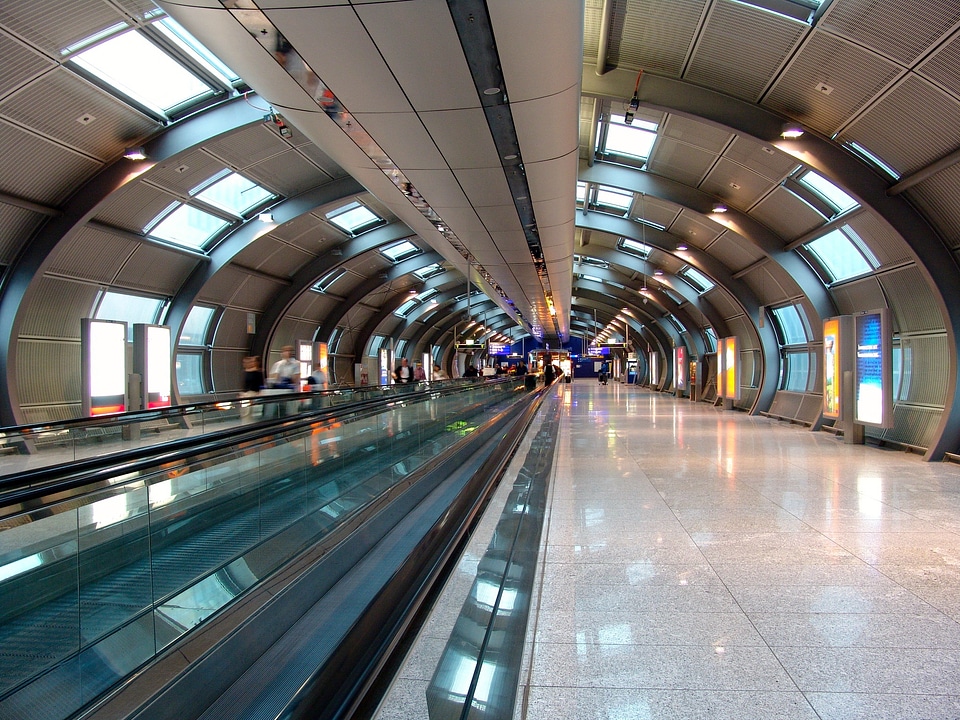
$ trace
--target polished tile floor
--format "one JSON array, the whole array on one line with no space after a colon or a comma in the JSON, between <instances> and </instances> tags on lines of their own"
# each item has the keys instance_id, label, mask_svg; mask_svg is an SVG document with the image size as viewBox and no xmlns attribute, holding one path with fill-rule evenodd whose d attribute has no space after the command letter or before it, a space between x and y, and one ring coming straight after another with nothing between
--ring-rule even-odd
<instances>
[{"instance_id":1,"label":"polished tile floor","mask_svg":"<svg viewBox=\"0 0 960 720\"><path fill-rule=\"evenodd\" d=\"M918 456L871 446L846 445L833 435L627 386L579 380L559 387L564 409L541 551L541 563L515 717L530 720L639 720L648 718L890 720L960 718L960 465L923 462ZM421 691L433 671L429 649L412 656L397 685L413 704L401 713L399 700L387 700L384 717L427 718Z\"/></svg>"}]
</instances>

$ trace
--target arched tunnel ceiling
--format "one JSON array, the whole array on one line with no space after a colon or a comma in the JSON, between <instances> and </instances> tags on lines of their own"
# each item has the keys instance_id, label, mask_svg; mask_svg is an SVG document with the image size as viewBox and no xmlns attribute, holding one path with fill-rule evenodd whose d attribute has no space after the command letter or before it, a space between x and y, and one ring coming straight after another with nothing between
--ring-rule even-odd
<instances>
[{"instance_id":1,"label":"arched tunnel ceiling","mask_svg":"<svg viewBox=\"0 0 960 720\"><path fill-rule=\"evenodd\" d=\"M889 303L902 332L917 329L922 314L955 345L960 305L956 252L960 244L960 72L960 7L932 0L892 2L865 16L858 0L737 2L733 0L442 1L438 0L159 3L238 73L255 93L241 98L228 87L219 96L228 102L174 122L120 100L70 64L70 46L120 22L147 29L158 7L139 0L7 0L0 8L0 139L0 265L0 361L11 391L2 415L10 422L29 392L13 378L49 337L75 341L74 319L89 314L97 291L110 288L162 298L169 303L168 323L179 328L195 303L223 308L225 319L257 314L261 349L289 338L290 326L323 327L341 302L370 287L347 321L361 343L377 317L413 336L430 339L451 303L418 315L424 326L416 329L381 311L424 283L409 271L392 278L393 264L379 252L387 241L406 237L488 295L508 334L565 338L596 312L603 326L628 306L653 317L675 314L692 324L684 341L698 347L705 326L739 332L746 322L767 354L777 341L761 322L762 308L800 301L814 319ZM241 221L211 253L176 250L147 236L146 225L173 200L189 199L194 184L223 167L241 173L277 195L272 226ZM798 247L808 240L846 223L876 258L875 281L831 290ZM657 136L646 160L627 163L594 150L605 122L625 112L636 89L636 123L653 123ZM356 199L384 219L376 236L352 238L331 225L325 213ZM860 206L836 217L797 182L811 168L850 194ZM575 201L577 177L590 189L615 188L634 198L622 216ZM940 437L958 431L956 353L951 354ZM612 264L599 289L581 284L578 257ZM682 278L687 267L703 272L719 287L700 294ZM343 267L342 283L326 295L308 292L325 274ZM137 166L118 160L125 146L145 144L151 159ZM929 313L914 311L903 277L918 279ZM645 260L620 250L621 237L655 246ZM785 121L800 123L807 133L794 141L779 137ZM264 113L281 113L293 133L284 137ZM640 296L645 277L673 294ZM47 298L64 291L78 306L67 310ZM299 76L288 64L293 57L313 71Z\"/></svg>"}]
</instances>

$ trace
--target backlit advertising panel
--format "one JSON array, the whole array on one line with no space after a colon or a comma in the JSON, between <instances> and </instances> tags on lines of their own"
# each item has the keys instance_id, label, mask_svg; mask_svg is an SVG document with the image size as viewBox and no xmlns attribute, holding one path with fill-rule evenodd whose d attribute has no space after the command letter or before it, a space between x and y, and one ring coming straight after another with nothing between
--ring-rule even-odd
<instances>
[{"instance_id":1,"label":"backlit advertising panel","mask_svg":"<svg viewBox=\"0 0 960 720\"><path fill-rule=\"evenodd\" d=\"M825 418L839 419L841 415L842 357L841 332L840 317L823 320L823 365L824 369L823 390L823 404L822 413Z\"/></svg>"},{"instance_id":2,"label":"backlit advertising panel","mask_svg":"<svg viewBox=\"0 0 960 720\"><path fill-rule=\"evenodd\" d=\"M387 385L392 383L392 369L390 363L390 354L388 348L380 348L378 356L379 362L378 368L379 372L379 385Z\"/></svg>"},{"instance_id":3,"label":"backlit advertising panel","mask_svg":"<svg viewBox=\"0 0 960 720\"><path fill-rule=\"evenodd\" d=\"M720 339L718 383L718 394L725 399L740 400L739 371L739 353L738 342L735 336Z\"/></svg>"},{"instance_id":4,"label":"backlit advertising panel","mask_svg":"<svg viewBox=\"0 0 960 720\"><path fill-rule=\"evenodd\" d=\"M675 385L676 389L682 391L687 389L686 364L686 360L685 347L674 347L674 363Z\"/></svg>"},{"instance_id":5,"label":"backlit advertising panel","mask_svg":"<svg viewBox=\"0 0 960 720\"><path fill-rule=\"evenodd\" d=\"M892 388L892 338L890 330L890 315L888 309L881 309L854 316L854 332L856 348L855 375L855 421L862 424L883 427L892 427L893 415Z\"/></svg>"},{"instance_id":6,"label":"backlit advertising panel","mask_svg":"<svg viewBox=\"0 0 960 720\"><path fill-rule=\"evenodd\" d=\"M141 376L141 408L148 409L167 407L171 405L172 368L171 359L171 336L170 327L136 323L134 327L134 371Z\"/></svg>"},{"instance_id":7,"label":"backlit advertising panel","mask_svg":"<svg viewBox=\"0 0 960 720\"><path fill-rule=\"evenodd\" d=\"M81 322L81 373L82 411L85 416L95 416L126 411L126 348L127 326L126 322L99 320L84 318Z\"/></svg>"}]
</instances>

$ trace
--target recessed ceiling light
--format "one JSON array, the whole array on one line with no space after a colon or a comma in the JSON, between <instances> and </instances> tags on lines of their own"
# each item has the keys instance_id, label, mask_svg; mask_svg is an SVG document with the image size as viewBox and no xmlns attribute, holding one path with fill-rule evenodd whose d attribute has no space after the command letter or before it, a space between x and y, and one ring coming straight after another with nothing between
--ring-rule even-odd
<instances>
[{"instance_id":1,"label":"recessed ceiling light","mask_svg":"<svg viewBox=\"0 0 960 720\"><path fill-rule=\"evenodd\" d=\"M513 160L517 159L518 155L516 154L509 154L504 156L504 160Z\"/></svg>"},{"instance_id":2,"label":"recessed ceiling light","mask_svg":"<svg viewBox=\"0 0 960 720\"><path fill-rule=\"evenodd\" d=\"M782 126L781 133L781 137L788 139L798 138L804 134L803 128L797 124L793 123L787 123Z\"/></svg>"},{"instance_id":3,"label":"recessed ceiling light","mask_svg":"<svg viewBox=\"0 0 960 720\"><path fill-rule=\"evenodd\" d=\"M728 184L730 185L728 186L735 190L739 190L741 187L739 184L732 182Z\"/></svg>"},{"instance_id":4,"label":"recessed ceiling light","mask_svg":"<svg viewBox=\"0 0 960 720\"><path fill-rule=\"evenodd\" d=\"M492 87L484 90L483 93L486 95L495 95L499 93L501 88L497 87Z\"/></svg>"}]
</instances>

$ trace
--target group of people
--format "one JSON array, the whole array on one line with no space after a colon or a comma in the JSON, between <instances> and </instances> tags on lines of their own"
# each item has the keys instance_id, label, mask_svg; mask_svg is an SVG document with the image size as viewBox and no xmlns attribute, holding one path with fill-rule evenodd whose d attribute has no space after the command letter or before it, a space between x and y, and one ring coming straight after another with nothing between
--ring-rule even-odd
<instances>
[{"instance_id":1,"label":"group of people","mask_svg":"<svg viewBox=\"0 0 960 720\"><path fill-rule=\"evenodd\" d=\"M258 395L264 387L295 390L300 389L301 377L300 362L295 358L293 346L288 345L281 348L281 358L272 365L269 375L265 377L259 356L244 356L243 363L244 378L242 397L252 397ZM424 381L428 378L421 363L411 366L408 358L402 358L395 368L393 374L395 382L402 384ZM523 377L529 372L526 364L522 359L508 368L501 365L496 365L496 374L500 375L508 373ZM450 377L438 364L434 364L431 380L446 380ZM326 379L318 370L306 382L312 385L326 386ZM467 378L476 378L482 374L472 362L466 366L463 376ZM559 370L552 365L546 365L545 375L552 369L551 383Z\"/></svg>"},{"instance_id":2,"label":"group of people","mask_svg":"<svg viewBox=\"0 0 960 720\"><path fill-rule=\"evenodd\" d=\"M395 382L402 384L425 381L427 380L426 373L421 363L417 363L416 366L411 368L409 362L406 358L402 358L396 367L393 374ZM433 364L432 380L444 380L449 379L448 375L444 372L439 364Z\"/></svg>"}]
</instances>

